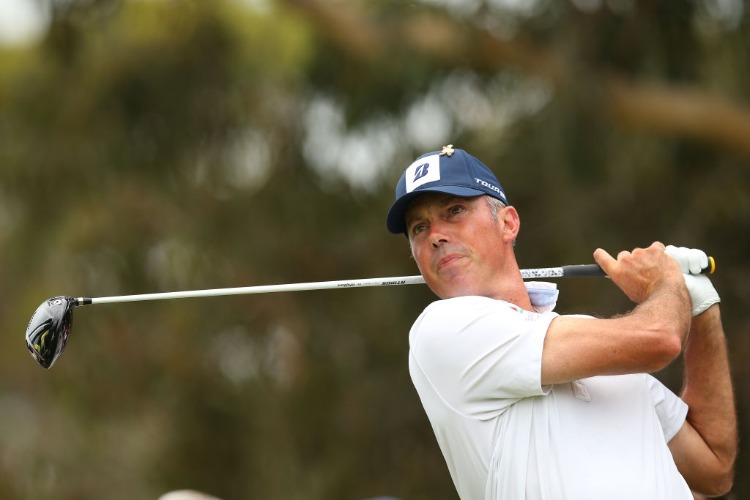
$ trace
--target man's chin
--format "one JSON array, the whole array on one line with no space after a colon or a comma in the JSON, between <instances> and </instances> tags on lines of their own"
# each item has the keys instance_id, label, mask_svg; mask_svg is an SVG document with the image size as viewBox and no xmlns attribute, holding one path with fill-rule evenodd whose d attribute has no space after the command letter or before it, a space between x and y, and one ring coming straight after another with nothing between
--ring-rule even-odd
<instances>
[{"instance_id":1,"label":"man's chin","mask_svg":"<svg viewBox=\"0 0 750 500\"><path fill-rule=\"evenodd\" d=\"M429 287L439 298L444 299L466 296L470 296L477 295L477 291L472 286L459 276L449 280L441 279L437 280L425 279Z\"/></svg>"}]
</instances>

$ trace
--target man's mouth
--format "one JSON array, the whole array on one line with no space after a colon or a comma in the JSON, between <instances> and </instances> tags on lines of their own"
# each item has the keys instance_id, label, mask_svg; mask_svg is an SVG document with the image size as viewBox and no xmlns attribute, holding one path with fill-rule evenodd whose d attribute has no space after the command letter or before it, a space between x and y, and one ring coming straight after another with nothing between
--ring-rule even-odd
<instances>
[{"instance_id":1,"label":"man's mouth","mask_svg":"<svg viewBox=\"0 0 750 500\"><path fill-rule=\"evenodd\" d=\"M458 254L452 254L446 256L439 260L437 265L437 269L440 270L446 267L463 258L463 256Z\"/></svg>"}]
</instances>

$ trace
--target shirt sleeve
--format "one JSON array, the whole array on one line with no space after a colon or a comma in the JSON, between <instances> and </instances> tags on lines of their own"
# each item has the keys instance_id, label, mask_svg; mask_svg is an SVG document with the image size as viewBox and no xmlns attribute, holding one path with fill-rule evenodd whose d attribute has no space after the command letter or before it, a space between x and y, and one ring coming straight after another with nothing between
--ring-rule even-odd
<instances>
[{"instance_id":1,"label":"shirt sleeve","mask_svg":"<svg viewBox=\"0 0 750 500\"><path fill-rule=\"evenodd\" d=\"M686 419L688 409L688 405L653 376L649 375L645 375L650 391L655 410L662 427L666 441L669 442L682 427Z\"/></svg>"},{"instance_id":2,"label":"shirt sleeve","mask_svg":"<svg viewBox=\"0 0 750 500\"><path fill-rule=\"evenodd\" d=\"M410 334L411 355L435 392L456 411L467 416L483 420L495 417L521 398L546 394L550 388L541 386L541 363L544 338L549 324L557 314L550 312L540 314L524 311L506 302L483 297L460 297L436 302L430 305L415 323Z\"/></svg>"}]
</instances>

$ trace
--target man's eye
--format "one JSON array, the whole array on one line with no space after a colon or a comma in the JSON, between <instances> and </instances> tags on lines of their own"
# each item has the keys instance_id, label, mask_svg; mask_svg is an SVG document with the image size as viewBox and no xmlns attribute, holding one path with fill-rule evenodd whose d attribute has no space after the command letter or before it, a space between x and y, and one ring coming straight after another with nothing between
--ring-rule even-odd
<instances>
[{"instance_id":1,"label":"man's eye","mask_svg":"<svg viewBox=\"0 0 750 500\"><path fill-rule=\"evenodd\" d=\"M449 212L451 215L455 215L460 213L464 211L464 207L460 205L454 205L449 208Z\"/></svg>"},{"instance_id":2,"label":"man's eye","mask_svg":"<svg viewBox=\"0 0 750 500\"><path fill-rule=\"evenodd\" d=\"M417 235L423 231L424 231L426 225L422 224L416 224L412 227L411 232L412 235Z\"/></svg>"}]
</instances>

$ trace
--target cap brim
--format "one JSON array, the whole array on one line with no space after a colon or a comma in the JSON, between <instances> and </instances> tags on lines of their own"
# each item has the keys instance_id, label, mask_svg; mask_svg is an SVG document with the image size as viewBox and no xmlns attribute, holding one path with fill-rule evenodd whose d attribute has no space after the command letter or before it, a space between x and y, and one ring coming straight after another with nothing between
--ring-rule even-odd
<instances>
[{"instance_id":1,"label":"cap brim","mask_svg":"<svg viewBox=\"0 0 750 500\"><path fill-rule=\"evenodd\" d=\"M438 186L431 188L419 189L406 194L394 202L387 216L387 227L389 231L394 234L399 234L406 233L406 227L404 217L408 204L420 195L431 192L436 193L443 193L461 197L465 197L469 198L487 194L486 192L471 188L460 186Z\"/></svg>"}]
</instances>

